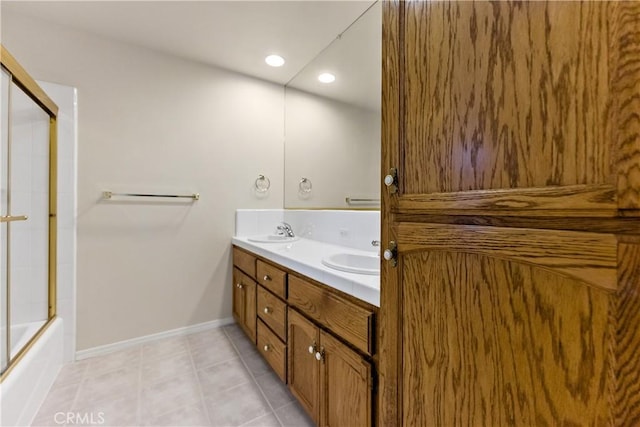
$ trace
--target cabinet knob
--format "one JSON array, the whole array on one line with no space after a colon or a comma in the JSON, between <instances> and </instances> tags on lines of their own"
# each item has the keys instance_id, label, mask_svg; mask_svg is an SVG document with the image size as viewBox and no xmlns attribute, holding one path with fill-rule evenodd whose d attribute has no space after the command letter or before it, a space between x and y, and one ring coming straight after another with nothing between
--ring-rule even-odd
<instances>
[{"instance_id":1,"label":"cabinet knob","mask_svg":"<svg viewBox=\"0 0 640 427\"><path fill-rule=\"evenodd\" d=\"M271 351L270 350L271 348L269 344L265 344L263 348L265 352Z\"/></svg>"},{"instance_id":2,"label":"cabinet knob","mask_svg":"<svg viewBox=\"0 0 640 427\"><path fill-rule=\"evenodd\" d=\"M265 307L263 311L264 311L265 314L269 314L271 311L269 307Z\"/></svg>"},{"instance_id":3,"label":"cabinet knob","mask_svg":"<svg viewBox=\"0 0 640 427\"><path fill-rule=\"evenodd\" d=\"M386 186L391 186L394 182L394 178L393 176L389 174L390 175L386 175L384 179L384 182Z\"/></svg>"},{"instance_id":4,"label":"cabinet knob","mask_svg":"<svg viewBox=\"0 0 640 427\"><path fill-rule=\"evenodd\" d=\"M308 349L309 353L313 355L315 353L316 349L316 343L314 342Z\"/></svg>"},{"instance_id":5,"label":"cabinet knob","mask_svg":"<svg viewBox=\"0 0 640 427\"><path fill-rule=\"evenodd\" d=\"M270 281L271 279L272 278L268 275L266 275L263 277L263 281Z\"/></svg>"},{"instance_id":6,"label":"cabinet knob","mask_svg":"<svg viewBox=\"0 0 640 427\"><path fill-rule=\"evenodd\" d=\"M398 188L398 178L397 169L395 168L391 168L389 172L389 174L384 177L384 183L389 189L392 194L397 192Z\"/></svg>"},{"instance_id":7,"label":"cabinet knob","mask_svg":"<svg viewBox=\"0 0 640 427\"><path fill-rule=\"evenodd\" d=\"M316 352L315 355L316 360L318 361L322 361L324 358L324 349L320 349L322 350Z\"/></svg>"},{"instance_id":8,"label":"cabinet knob","mask_svg":"<svg viewBox=\"0 0 640 427\"><path fill-rule=\"evenodd\" d=\"M240 283L237 283L236 286L238 289L242 289L243 287L244 286Z\"/></svg>"}]
</instances>

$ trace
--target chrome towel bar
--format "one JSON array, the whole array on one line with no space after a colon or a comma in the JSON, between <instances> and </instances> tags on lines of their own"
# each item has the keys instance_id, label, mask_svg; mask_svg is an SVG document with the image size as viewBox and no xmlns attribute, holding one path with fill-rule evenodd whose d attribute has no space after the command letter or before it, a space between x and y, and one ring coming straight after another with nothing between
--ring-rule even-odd
<instances>
[{"instance_id":1,"label":"chrome towel bar","mask_svg":"<svg viewBox=\"0 0 640 427\"><path fill-rule=\"evenodd\" d=\"M380 203L380 199L374 198L358 198L346 197L345 200L347 204L360 203Z\"/></svg>"},{"instance_id":2,"label":"chrome towel bar","mask_svg":"<svg viewBox=\"0 0 640 427\"><path fill-rule=\"evenodd\" d=\"M186 195L166 194L159 194L137 193L116 193L109 191L103 191L103 199L110 199L113 197L142 197L165 198L186 198L191 199L195 201L200 199L200 193L195 193Z\"/></svg>"}]
</instances>

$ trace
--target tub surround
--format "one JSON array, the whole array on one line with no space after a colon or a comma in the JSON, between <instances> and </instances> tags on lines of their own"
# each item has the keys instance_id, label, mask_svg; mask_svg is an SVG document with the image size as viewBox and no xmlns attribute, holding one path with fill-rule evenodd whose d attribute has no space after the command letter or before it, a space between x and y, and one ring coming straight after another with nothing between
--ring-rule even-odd
<instances>
[{"instance_id":1,"label":"tub surround","mask_svg":"<svg viewBox=\"0 0 640 427\"><path fill-rule=\"evenodd\" d=\"M373 305L379 307L380 281L379 275L368 275L337 271L322 264L322 258L338 253L347 253L369 255L378 253L378 249L371 245L371 240L378 240L379 212L365 211L242 210L238 210L236 216L236 236L232 240L233 244L280 265ZM283 221L289 223L300 239L289 244L252 242L247 239L254 235L269 234L275 232L275 227Z\"/></svg>"}]
</instances>

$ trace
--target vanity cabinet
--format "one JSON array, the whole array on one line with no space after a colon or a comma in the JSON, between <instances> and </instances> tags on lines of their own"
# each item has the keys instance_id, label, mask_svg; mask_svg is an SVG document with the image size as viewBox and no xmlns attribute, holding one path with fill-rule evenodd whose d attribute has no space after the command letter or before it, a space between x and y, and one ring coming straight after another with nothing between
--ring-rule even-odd
<instances>
[{"instance_id":1,"label":"vanity cabinet","mask_svg":"<svg viewBox=\"0 0 640 427\"><path fill-rule=\"evenodd\" d=\"M290 338L289 355L289 388L317 424L324 427L354 426L371 426L372 418L372 365L356 352L330 334L317 326L293 309L289 308L289 334Z\"/></svg>"},{"instance_id":2,"label":"vanity cabinet","mask_svg":"<svg viewBox=\"0 0 640 427\"><path fill-rule=\"evenodd\" d=\"M255 344L256 341L256 284L252 279L237 268L234 268L233 277L233 315L236 321Z\"/></svg>"},{"instance_id":3,"label":"vanity cabinet","mask_svg":"<svg viewBox=\"0 0 640 427\"><path fill-rule=\"evenodd\" d=\"M375 370L373 362L375 355L375 319L378 308L242 249L234 247L234 317L256 345L260 353L290 390L318 426L373 426L373 401Z\"/></svg>"}]
</instances>

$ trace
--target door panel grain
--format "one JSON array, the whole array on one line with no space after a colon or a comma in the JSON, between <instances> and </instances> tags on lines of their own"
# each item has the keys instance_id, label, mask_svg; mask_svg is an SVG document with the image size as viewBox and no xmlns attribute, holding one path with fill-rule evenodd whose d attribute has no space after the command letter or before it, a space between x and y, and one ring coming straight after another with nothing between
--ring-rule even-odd
<instances>
[{"instance_id":1,"label":"door panel grain","mask_svg":"<svg viewBox=\"0 0 640 427\"><path fill-rule=\"evenodd\" d=\"M320 347L323 352L324 356L320 366L321 384L321 410L320 425L324 427L366 427L371 426L372 415L371 398L371 390L372 374L371 365L355 352L327 333L321 330L320 335Z\"/></svg>"},{"instance_id":2,"label":"door panel grain","mask_svg":"<svg viewBox=\"0 0 640 427\"><path fill-rule=\"evenodd\" d=\"M412 398L404 400L404 425L603 425L607 422L611 384L608 369L610 361L606 343L610 340L609 317L611 292L594 289L580 282L531 266L475 254L428 251L404 256L402 269L404 293L403 304L405 313L403 332L403 394Z\"/></svg>"},{"instance_id":3,"label":"door panel grain","mask_svg":"<svg viewBox=\"0 0 640 427\"><path fill-rule=\"evenodd\" d=\"M288 383L291 391L317 425L319 418L319 366L314 353L309 353L309 347L319 347L318 328L294 310L288 308Z\"/></svg>"},{"instance_id":4,"label":"door panel grain","mask_svg":"<svg viewBox=\"0 0 640 427\"><path fill-rule=\"evenodd\" d=\"M404 191L411 194L455 192L469 190L548 187L584 184L614 184L609 146L611 90L609 84L610 37L608 24L613 8L602 2L407 2L405 10L404 55L405 155Z\"/></svg>"}]
</instances>

